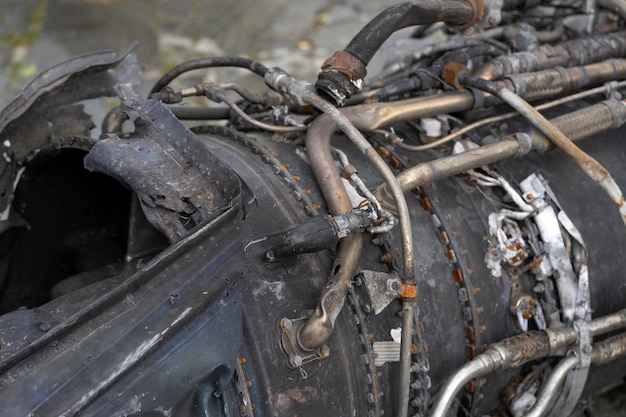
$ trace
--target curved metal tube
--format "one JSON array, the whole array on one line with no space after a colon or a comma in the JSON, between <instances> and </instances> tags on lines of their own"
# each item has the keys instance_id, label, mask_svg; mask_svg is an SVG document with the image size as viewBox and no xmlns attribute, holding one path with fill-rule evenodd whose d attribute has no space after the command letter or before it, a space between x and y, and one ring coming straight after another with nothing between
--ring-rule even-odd
<instances>
[{"instance_id":1,"label":"curved metal tube","mask_svg":"<svg viewBox=\"0 0 626 417\"><path fill-rule=\"evenodd\" d=\"M403 281L409 285L415 285L412 231L407 203L394 174L382 158L344 114L313 92L306 92L303 96L304 100L316 106L326 114L316 120L315 125L325 126L328 139L324 138L325 148L319 152L315 149L308 152L325 160L324 164L314 170L317 180L323 183L329 180L331 185L322 187L323 192L338 189L337 181L341 181L335 167L328 167L332 162L329 140L331 135L337 127L341 128L353 143L371 162L383 178L393 196L398 214L402 244L403 266ZM403 299L403 307L404 311L400 361L401 368L399 410L400 415L406 415L408 411L410 376L410 362L412 342L413 318L413 299ZM312 337L320 335L327 337L325 333L320 333L320 326L322 322L333 318L333 313L329 314L324 311L325 306L336 307L342 306L350 285L336 283L329 287L328 294L335 290L331 287L337 287L343 299L340 303L324 293L316 312L320 312L309 319L302 329L300 341L305 344L312 342ZM311 127L306 139L307 148L313 144L316 129ZM345 195L345 190L342 183L341 188ZM330 195L333 200L338 197ZM328 325L322 327L328 330ZM314 167L317 163L312 160ZM327 304L326 299L332 300Z\"/></svg>"},{"instance_id":2,"label":"curved metal tube","mask_svg":"<svg viewBox=\"0 0 626 417\"><path fill-rule=\"evenodd\" d=\"M454 399L463 386L471 380L497 370L520 366L529 361L565 353L566 348L577 340L578 334L572 326L553 330L535 331L519 334L490 346L488 350L468 362L448 378L433 407L430 417L445 417L448 410ZM621 310L617 312L588 322L589 329L594 337L614 330L626 327L626 310Z\"/></svg>"},{"instance_id":3,"label":"curved metal tube","mask_svg":"<svg viewBox=\"0 0 626 417\"><path fill-rule=\"evenodd\" d=\"M403 278L407 283L414 284L414 264L412 230L410 222L410 216L407 204L402 191L393 172L382 158L344 114L338 110L331 104L326 101L313 92L306 92L303 97L305 100L329 115L340 129L346 134L353 143L368 159L374 166L390 189L397 207L402 241L403 269Z\"/></svg>"},{"instance_id":4,"label":"curved metal tube","mask_svg":"<svg viewBox=\"0 0 626 417\"><path fill-rule=\"evenodd\" d=\"M341 111L357 129L371 131L387 125L399 122L433 116L445 113L451 113L471 109L474 105L474 95L469 91L453 91L431 96L427 96L387 103L378 103L366 104L342 109Z\"/></svg>"},{"instance_id":5,"label":"curved metal tube","mask_svg":"<svg viewBox=\"0 0 626 417\"><path fill-rule=\"evenodd\" d=\"M340 242L337 257L338 271L333 277L332 282L323 292L317 307L312 315L301 330L298 339L302 348L311 350L324 344L329 338L332 333L334 322L345 301L345 297L351 285L351 280L356 268L362 246L362 238L360 234L351 234ZM331 137L338 126L328 116L322 115L312 123L306 137L307 154L311 163L312 169L332 214L337 215L343 214L351 210L352 206L340 176L333 161L330 144ZM339 296L329 297L334 294ZM336 311L329 311L329 308Z\"/></svg>"},{"instance_id":6,"label":"curved metal tube","mask_svg":"<svg viewBox=\"0 0 626 417\"><path fill-rule=\"evenodd\" d=\"M580 361L578 357L572 355L560 361L553 370L547 382L540 392L535 403L529 412L524 415L524 417L541 417L545 415L552 403L559 388L570 371L577 367Z\"/></svg>"},{"instance_id":7,"label":"curved metal tube","mask_svg":"<svg viewBox=\"0 0 626 417\"><path fill-rule=\"evenodd\" d=\"M431 411L430 417L445 417L448 410L454 399L464 385L473 379L487 374L497 369L498 358L491 355L495 352L490 349L464 365L453 374L444 384L444 388L439 394Z\"/></svg>"},{"instance_id":8,"label":"curved metal tube","mask_svg":"<svg viewBox=\"0 0 626 417\"><path fill-rule=\"evenodd\" d=\"M468 73L461 73L459 77L459 82L464 85L477 88L490 93L498 97L515 109L547 137L554 145L558 147L574 160L587 175L605 190L618 207L622 220L626 225L626 201L620 188L607 170L597 161L578 147L554 125L524 100L510 90L488 81L479 78Z\"/></svg>"},{"instance_id":9,"label":"curved metal tube","mask_svg":"<svg viewBox=\"0 0 626 417\"><path fill-rule=\"evenodd\" d=\"M570 371L576 368L580 361L578 357L572 355L562 360L558 364L553 370L546 384L540 392L534 405L523 417L543 417L551 406L555 395L558 389ZM626 332L607 339L594 345L593 347L591 360L594 365L604 365L622 356L626 355Z\"/></svg>"}]
</instances>

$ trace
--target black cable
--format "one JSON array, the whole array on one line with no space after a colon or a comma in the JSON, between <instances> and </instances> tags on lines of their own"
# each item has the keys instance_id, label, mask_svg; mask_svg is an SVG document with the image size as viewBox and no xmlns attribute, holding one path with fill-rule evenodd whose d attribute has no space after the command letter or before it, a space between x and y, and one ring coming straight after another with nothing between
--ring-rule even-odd
<instances>
[{"instance_id":1,"label":"black cable","mask_svg":"<svg viewBox=\"0 0 626 417\"><path fill-rule=\"evenodd\" d=\"M176 66L166 73L157 81L150 92L151 94L159 92L162 88L166 86L173 80L182 74L193 70L214 67L238 67L247 69L263 77L268 70L268 68L257 61L248 58L240 57L208 57L188 61Z\"/></svg>"},{"instance_id":2,"label":"black cable","mask_svg":"<svg viewBox=\"0 0 626 417\"><path fill-rule=\"evenodd\" d=\"M191 120L215 120L230 119L230 108L226 107L200 107L180 106L170 107L169 108L178 119Z\"/></svg>"}]
</instances>

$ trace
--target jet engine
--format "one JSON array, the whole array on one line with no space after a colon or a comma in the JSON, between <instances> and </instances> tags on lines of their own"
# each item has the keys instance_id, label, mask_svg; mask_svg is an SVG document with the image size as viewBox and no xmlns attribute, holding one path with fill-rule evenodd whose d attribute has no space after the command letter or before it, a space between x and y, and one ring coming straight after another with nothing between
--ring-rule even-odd
<instances>
[{"instance_id":1,"label":"jet engine","mask_svg":"<svg viewBox=\"0 0 626 417\"><path fill-rule=\"evenodd\" d=\"M6 416L124 416L147 417L218 416L565 416L589 412L593 395L622 383L626 372L626 206L623 191L626 187L626 100L626 3L622 0L575 1L543 0L415 0L385 9L323 64L316 83L294 78L282 69L243 57L206 57L182 63L163 75L147 94L142 88L142 70L134 53L95 52L60 64L37 76L0 115L0 403ZM265 84L258 92L233 79L207 79L179 87L172 82L188 72L217 67L246 68ZM102 120L95 120L83 109L82 101L109 96L120 101ZM386 58L380 74L367 75L368 64L381 48ZM411 36L388 38L407 26L415 28Z\"/></svg>"}]
</instances>

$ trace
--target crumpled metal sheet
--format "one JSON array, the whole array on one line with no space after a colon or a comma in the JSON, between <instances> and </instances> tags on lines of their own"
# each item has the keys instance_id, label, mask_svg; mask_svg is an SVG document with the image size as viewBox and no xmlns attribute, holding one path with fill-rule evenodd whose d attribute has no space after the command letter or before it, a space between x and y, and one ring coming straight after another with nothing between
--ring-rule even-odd
<instances>
[{"instance_id":1,"label":"crumpled metal sheet","mask_svg":"<svg viewBox=\"0 0 626 417\"><path fill-rule=\"evenodd\" d=\"M195 226L213 218L231 205L232 200L240 193L241 185L234 172L220 161L159 101L128 98L124 103L123 110L135 123L138 130L132 138L123 139L113 134L95 145L85 159L85 168L109 175L137 193L147 218L153 225L167 236L170 241L176 241Z\"/></svg>"},{"instance_id":2,"label":"crumpled metal sheet","mask_svg":"<svg viewBox=\"0 0 626 417\"><path fill-rule=\"evenodd\" d=\"M22 165L39 152L43 148L54 144L57 139L77 135L87 136L93 125L91 118L83 112L82 105L75 104L81 101L98 97L115 95L114 85L121 83L128 83L136 87L141 83L142 75L141 67L133 53L128 53L118 58L116 53L108 51L84 55L64 62L42 73L24 88L20 95L11 102L0 114L0 206L1 220L7 220L13 193L19 179L18 171Z\"/></svg>"}]
</instances>

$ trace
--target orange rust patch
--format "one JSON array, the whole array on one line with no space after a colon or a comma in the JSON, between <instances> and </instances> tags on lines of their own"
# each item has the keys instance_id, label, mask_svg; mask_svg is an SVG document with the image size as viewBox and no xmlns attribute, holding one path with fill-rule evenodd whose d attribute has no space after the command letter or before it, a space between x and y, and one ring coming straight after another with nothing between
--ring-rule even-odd
<instances>
[{"instance_id":1,"label":"orange rust patch","mask_svg":"<svg viewBox=\"0 0 626 417\"><path fill-rule=\"evenodd\" d=\"M463 282L463 275L461 269L457 268L452 271L453 278L455 283L459 284Z\"/></svg>"},{"instance_id":2,"label":"orange rust patch","mask_svg":"<svg viewBox=\"0 0 626 417\"><path fill-rule=\"evenodd\" d=\"M411 285L403 284L402 287L401 296L404 298L416 298L417 294L418 286L416 285Z\"/></svg>"}]
</instances>

